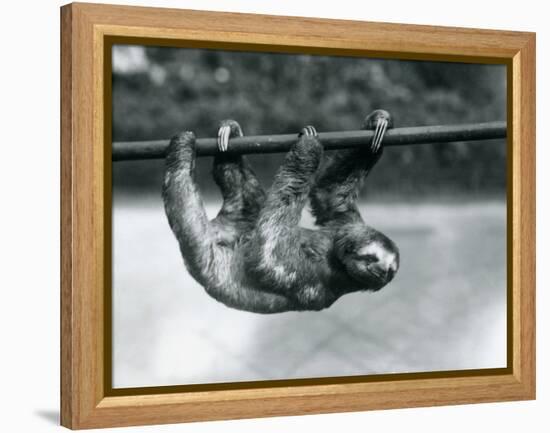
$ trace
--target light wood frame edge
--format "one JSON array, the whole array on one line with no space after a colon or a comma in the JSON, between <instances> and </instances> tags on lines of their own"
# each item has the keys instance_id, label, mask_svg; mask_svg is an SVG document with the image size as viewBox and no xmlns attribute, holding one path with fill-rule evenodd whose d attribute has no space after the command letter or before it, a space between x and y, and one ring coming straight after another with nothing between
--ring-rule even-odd
<instances>
[{"instance_id":1,"label":"light wood frame edge","mask_svg":"<svg viewBox=\"0 0 550 433\"><path fill-rule=\"evenodd\" d=\"M61 7L61 97L62 101L61 120L61 424L72 429L317 413L529 399L535 399L535 34L525 33L298 18L87 4L75 4ZM513 203L511 216L513 251L512 311L513 322L512 373L503 375L409 380L362 383L111 397L105 397L103 386L103 212L103 95L102 90L103 38L106 34L250 43L251 37L255 43L304 47L311 46L354 49L414 56L439 55L472 57L483 56L510 60L512 67L512 178Z\"/></svg>"}]
</instances>

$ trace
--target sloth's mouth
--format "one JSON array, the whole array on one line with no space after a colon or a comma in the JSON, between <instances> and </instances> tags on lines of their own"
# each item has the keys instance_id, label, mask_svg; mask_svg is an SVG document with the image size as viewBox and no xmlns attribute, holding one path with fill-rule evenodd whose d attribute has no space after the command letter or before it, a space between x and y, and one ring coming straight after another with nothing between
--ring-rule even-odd
<instances>
[{"instance_id":1,"label":"sloth's mouth","mask_svg":"<svg viewBox=\"0 0 550 433\"><path fill-rule=\"evenodd\" d=\"M384 287L391 279L389 276L380 271L376 271L368 269L362 272L354 271L348 271L348 275L354 280L361 285L364 286L364 290L373 291L377 291Z\"/></svg>"},{"instance_id":2,"label":"sloth's mouth","mask_svg":"<svg viewBox=\"0 0 550 433\"><path fill-rule=\"evenodd\" d=\"M384 281L386 281L386 275L385 275L381 272L380 272L369 270L369 273L374 276L377 280Z\"/></svg>"}]
</instances>

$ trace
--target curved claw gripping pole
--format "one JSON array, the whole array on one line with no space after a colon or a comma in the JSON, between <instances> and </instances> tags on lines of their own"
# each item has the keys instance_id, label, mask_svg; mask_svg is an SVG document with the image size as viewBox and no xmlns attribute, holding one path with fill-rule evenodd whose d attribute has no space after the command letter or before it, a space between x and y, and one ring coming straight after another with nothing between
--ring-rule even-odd
<instances>
[{"instance_id":1,"label":"curved claw gripping pole","mask_svg":"<svg viewBox=\"0 0 550 433\"><path fill-rule=\"evenodd\" d=\"M229 138L231 131L231 129L229 125L224 125L219 128L218 133L217 142L218 148L220 152L224 152L227 151L229 142Z\"/></svg>"},{"instance_id":2,"label":"curved claw gripping pole","mask_svg":"<svg viewBox=\"0 0 550 433\"><path fill-rule=\"evenodd\" d=\"M224 120L218 130L217 145L219 152L225 152L228 150L229 142L230 138L237 137L243 137L243 132L240 126L236 121L232 120Z\"/></svg>"},{"instance_id":3,"label":"curved claw gripping pole","mask_svg":"<svg viewBox=\"0 0 550 433\"><path fill-rule=\"evenodd\" d=\"M317 131L316 131L315 127L311 126L312 125L307 125L301 130L298 136L300 137L305 136L312 136L317 137L318 135Z\"/></svg>"},{"instance_id":4,"label":"curved claw gripping pole","mask_svg":"<svg viewBox=\"0 0 550 433\"><path fill-rule=\"evenodd\" d=\"M388 126L388 120L384 118L379 118L377 121L376 127L373 138L371 147L374 152L377 152L379 149Z\"/></svg>"}]
</instances>

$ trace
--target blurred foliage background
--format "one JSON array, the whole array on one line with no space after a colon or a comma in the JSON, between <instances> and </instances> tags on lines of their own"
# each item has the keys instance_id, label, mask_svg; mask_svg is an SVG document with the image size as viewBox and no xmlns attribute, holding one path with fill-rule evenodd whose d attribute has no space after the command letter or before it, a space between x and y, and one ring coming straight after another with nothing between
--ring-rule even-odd
<instances>
[{"instance_id":1,"label":"blurred foliage background","mask_svg":"<svg viewBox=\"0 0 550 433\"><path fill-rule=\"evenodd\" d=\"M312 124L320 131L330 131L359 129L365 115L377 107L392 112L397 127L506 120L506 71L503 65L491 65L318 56L118 45L113 48L113 141L142 140L168 138L180 130L193 130L198 137L215 137L219 121L226 118L238 119L246 134L297 133L305 124ZM482 142L422 145L386 149L383 157L369 179L363 193L374 199L413 200L423 197L448 200L494 196L504 197L506 185L506 144L503 139ZM158 194L162 182L163 161L116 162L113 166L114 189L125 195ZM249 156L264 185L268 186L284 155ZM205 195L215 194L216 189L211 177L212 158L200 158L197 178Z\"/></svg>"}]
</instances>

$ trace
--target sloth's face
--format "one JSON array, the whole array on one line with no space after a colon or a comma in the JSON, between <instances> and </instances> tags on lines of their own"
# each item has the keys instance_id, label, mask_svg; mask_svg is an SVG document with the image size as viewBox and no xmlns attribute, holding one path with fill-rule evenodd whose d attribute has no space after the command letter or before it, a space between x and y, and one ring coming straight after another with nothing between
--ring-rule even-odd
<instances>
[{"instance_id":1,"label":"sloth's face","mask_svg":"<svg viewBox=\"0 0 550 433\"><path fill-rule=\"evenodd\" d=\"M388 248L379 241L374 241L362 247L352 255L351 260L348 261L348 271L354 279L371 282L375 285L368 288L376 290L381 288L392 280L399 267L399 254L397 250Z\"/></svg>"},{"instance_id":2,"label":"sloth's face","mask_svg":"<svg viewBox=\"0 0 550 433\"><path fill-rule=\"evenodd\" d=\"M382 233L368 227L359 232L355 231L347 233L344 239L341 240L345 246L344 250L340 252L340 257L344 265L349 276L359 283L363 284L366 290L371 290L375 291L380 289L391 281L395 275L399 267L399 251L396 245L387 237Z\"/></svg>"}]
</instances>

